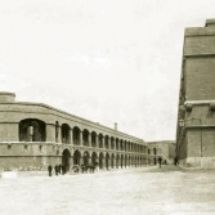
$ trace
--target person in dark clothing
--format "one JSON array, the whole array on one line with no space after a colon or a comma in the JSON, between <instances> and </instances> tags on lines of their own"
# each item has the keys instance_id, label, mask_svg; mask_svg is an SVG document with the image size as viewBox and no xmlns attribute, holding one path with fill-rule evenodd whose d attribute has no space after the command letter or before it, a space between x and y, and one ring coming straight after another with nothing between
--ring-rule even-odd
<instances>
[{"instance_id":1,"label":"person in dark clothing","mask_svg":"<svg viewBox=\"0 0 215 215\"><path fill-rule=\"evenodd\" d=\"M62 166L60 163L58 166L58 170L59 174L61 174Z\"/></svg>"},{"instance_id":2,"label":"person in dark clothing","mask_svg":"<svg viewBox=\"0 0 215 215\"><path fill-rule=\"evenodd\" d=\"M174 164L175 166L179 165L178 157L176 156L174 159Z\"/></svg>"},{"instance_id":3,"label":"person in dark clothing","mask_svg":"<svg viewBox=\"0 0 215 215\"><path fill-rule=\"evenodd\" d=\"M162 158L160 157L158 158L159 168L161 168L162 160Z\"/></svg>"},{"instance_id":4,"label":"person in dark clothing","mask_svg":"<svg viewBox=\"0 0 215 215\"><path fill-rule=\"evenodd\" d=\"M62 166L62 174L63 176L66 172L65 168L66 167Z\"/></svg>"},{"instance_id":5,"label":"person in dark clothing","mask_svg":"<svg viewBox=\"0 0 215 215\"><path fill-rule=\"evenodd\" d=\"M49 175L51 178L52 174L52 169L53 169L51 165L49 165L48 168Z\"/></svg>"},{"instance_id":6,"label":"person in dark clothing","mask_svg":"<svg viewBox=\"0 0 215 215\"><path fill-rule=\"evenodd\" d=\"M58 170L58 165L55 165L55 175L59 176L58 175L59 169Z\"/></svg>"}]
</instances>

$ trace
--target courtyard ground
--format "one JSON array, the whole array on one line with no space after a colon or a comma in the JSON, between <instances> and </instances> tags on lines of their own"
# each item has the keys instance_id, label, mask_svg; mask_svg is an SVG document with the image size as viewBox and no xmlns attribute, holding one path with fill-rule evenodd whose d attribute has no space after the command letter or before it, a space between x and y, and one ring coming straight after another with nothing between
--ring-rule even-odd
<instances>
[{"instance_id":1,"label":"courtyard ground","mask_svg":"<svg viewBox=\"0 0 215 215\"><path fill-rule=\"evenodd\" d=\"M215 214L215 171L184 171L173 166L167 166L160 169L157 167L146 167L108 171L101 171L94 174L85 174L57 176L49 177L45 174L39 174L19 173L18 177L13 179L8 179L0 178L0 215L129 215L146 215L144 214L161 215L206 215Z\"/></svg>"}]
</instances>

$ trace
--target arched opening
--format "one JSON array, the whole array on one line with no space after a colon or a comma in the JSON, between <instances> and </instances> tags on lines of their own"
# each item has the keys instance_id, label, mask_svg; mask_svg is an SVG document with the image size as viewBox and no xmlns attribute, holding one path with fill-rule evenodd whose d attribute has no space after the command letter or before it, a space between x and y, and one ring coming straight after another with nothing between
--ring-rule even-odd
<instances>
[{"instance_id":1,"label":"arched opening","mask_svg":"<svg viewBox=\"0 0 215 215\"><path fill-rule=\"evenodd\" d=\"M123 151L123 140L120 140L120 150Z\"/></svg>"},{"instance_id":2,"label":"arched opening","mask_svg":"<svg viewBox=\"0 0 215 215\"><path fill-rule=\"evenodd\" d=\"M129 152L131 152L131 142L129 142Z\"/></svg>"},{"instance_id":3,"label":"arched opening","mask_svg":"<svg viewBox=\"0 0 215 215\"><path fill-rule=\"evenodd\" d=\"M106 160L105 158L106 162L106 167L108 170L109 166L109 153L106 153Z\"/></svg>"},{"instance_id":4,"label":"arched opening","mask_svg":"<svg viewBox=\"0 0 215 215\"><path fill-rule=\"evenodd\" d=\"M119 150L119 140L120 139L116 138L116 150Z\"/></svg>"},{"instance_id":5,"label":"arched opening","mask_svg":"<svg viewBox=\"0 0 215 215\"><path fill-rule=\"evenodd\" d=\"M116 167L119 168L120 162L120 158L119 154L117 154L116 159Z\"/></svg>"},{"instance_id":6,"label":"arched opening","mask_svg":"<svg viewBox=\"0 0 215 215\"><path fill-rule=\"evenodd\" d=\"M103 136L100 132L99 137L99 148L103 148Z\"/></svg>"},{"instance_id":7,"label":"arched opening","mask_svg":"<svg viewBox=\"0 0 215 215\"><path fill-rule=\"evenodd\" d=\"M62 154L62 165L64 173L68 172L70 169L70 164L71 154L69 150L67 149L65 149Z\"/></svg>"},{"instance_id":8,"label":"arched opening","mask_svg":"<svg viewBox=\"0 0 215 215\"><path fill-rule=\"evenodd\" d=\"M154 155L158 154L157 153L157 152L156 148L153 148Z\"/></svg>"},{"instance_id":9,"label":"arched opening","mask_svg":"<svg viewBox=\"0 0 215 215\"><path fill-rule=\"evenodd\" d=\"M77 149L74 153L73 157L73 161L74 165L81 165L81 154Z\"/></svg>"},{"instance_id":10,"label":"arched opening","mask_svg":"<svg viewBox=\"0 0 215 215\"><path fill-rule=\"evenodd\" d=\"M84 162L84 165L87 166L89 165L89 160L90 156L88 151L85 151L84 154L84 160L83 158Z\"/></svg>"},{"instance_id":11,"label":"arched opening","mask_svg":"<svg viewBox=\"0 0 215 215\"><path fill-rule=\"evenodd\" d=\"M99 168L102 169L103 167L103 161L104 157L102 152L100 152L99 157Z\"/></svg>"},{"instance_id":12,"label":"arched opening","mask_svg":"<svg viewBox=\"0 0 215 215\"><path fill-rule=\"evenodd\" d=\"M69 125L64 123L64 125L63 123L61 128L62 134L62 143L64 143L69 144L70 142L70 129Z\"/></svg>"},{"instance_id":13,"label":"arched opening","mask_svg":"<svg viewBox=\"0 0 215 215\"><path fill-rule=\"evenodd\" d=\"M128 165L130 168L131 164L131 158L129 154L128 159Z\"/></svg>"},{"instance_id":14,"label":"arched opening","mask_svg":"<svg viewBox=\"0 0 215 215\"><path fill-rule=\"evenodd\" d=\"M92 147L96 147L96 134L97 133L93 132L92 131L91 136Z\"/></svg>"},{"instance_id":15,"label":"arched opening","mask_svg":"<svg viewBox=\"0 0 215 215\"><path fill-rule=\"evenodd\" d=\"M80 145L80 129L78 127L74 127L73 130L73 143L76 145Z\"/></svg>"},{"instance_id":16,"label":"arched opening","mask_svg":"<svg viewBox=\"0 0 215 215\"><path fill-rule=\"evenodd\" d=\"M115 138L111 137L111 149L114 149L114 139Z\"/></svg>"},{"instance_id":17,"label":"arched opening","mask_svg":"<svg viewBox=\"0 0 215 215\"><path fill-rule=\"evenodd\" d=\"M140 164L140 159L138 155L137 160L137 166L141 165Z\"/></svg>"},{"instance_id":18,"label":"arched opening","mask_svg":"<svg viewBox=\"0 0 215 215\"><path fill-rule=\"evenodd\" d=\"M115 157L114 154L112 154L111 159L111 167L114 168L114 161Z\"/></svg>"},{"instance_id":19,"label":"arched opening","mask_svg":"<svg viewBox=\"0 0 215 215\"><path fill-rule=\"evenodd\" d=\"M59 123L57 120L55 123L55 142L58 142L59 134Z\"/></svg>"},{"instance_id":20,"label":"arched opening","mask_svg":"<svg viewBox=\"0 0 215 215\"><path fill-rule=\"evenodd\" d=\"M93 152L92 155L92 163L93 165L97 165L97 156L96 152Z\"/></svg>"},{"instance_id":21,"label":"arched opening","mask_svg":"<svg viewBox=\"0 0 215 215\"><path fill-rule=\"evenodd\" d=\"M89 144L89 131L85 129L84 128L83 135L83 145L88 146Z\"/></svg>"},{"instance_id":22,"label":"arched opening","mask_svg":"<svg viewBox=\"0 0 215 215\"><path fill-rule=\"evenodd\" d=\"M30 119L25 119L19 122L19 140L21 141L25 141L36 142L34 141L40 142L44 142L46 138L46 132L45 130L46 126L45 122L42 121L37 119L33 119L29 118Z\"/></svg>"},{"instance_id":23,"label":"arched opening","mask_svg":"<svg viewBox=\"0 0 215 215\"><path fill-rule=\"evenodd\" d=\"M121 155L121 168L123 168L123 166L124 160L123 155Z\"/></svg>"},{"instance_id":24,"label":"arched opening","mask_svg":"<svg viewBox=\"0 0 215 215\"><path fill-rule=\"evenodd\" d=\"M137 159L138 158L134 157L134 162L135 168L137 165Z\"/></svg>"},{"instance_id":25,"label":"arched opening","mask_svg":"<svg viewBox=\"0 0 215 215\"><path fill-rule=\"evenodd\" d=\"M109 138L106 134L105 139L105 148L108 149L109 147Z\"/></svg>"}]
</instances>

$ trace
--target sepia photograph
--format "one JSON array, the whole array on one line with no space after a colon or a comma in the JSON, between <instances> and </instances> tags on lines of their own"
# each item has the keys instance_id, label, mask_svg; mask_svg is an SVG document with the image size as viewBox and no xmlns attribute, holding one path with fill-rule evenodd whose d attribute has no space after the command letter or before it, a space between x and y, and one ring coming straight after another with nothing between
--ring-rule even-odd
<instances>
[{"instance_id":1,"label":"sepia photograph","mask_svg":"<svg viewBox=\"0 0 215 215\"><path fill-rule=\"evenodd\" d=\"M211 0L65 0L0 0L0 215L189 215L215 215L215 56L215 1Z\"/></svg>"}]
</instances>

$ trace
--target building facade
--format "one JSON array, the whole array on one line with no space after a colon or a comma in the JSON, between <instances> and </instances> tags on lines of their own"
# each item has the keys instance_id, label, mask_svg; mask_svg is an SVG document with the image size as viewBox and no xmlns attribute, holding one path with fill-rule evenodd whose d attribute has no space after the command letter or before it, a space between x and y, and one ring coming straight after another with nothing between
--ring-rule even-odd
<instances>
[{"instance_id":1,"label":"building facade","mask_svg":"<svg viewBox=\"0 0 215 215\"><path fill-rule=\"evenodd\" d=\"M162 159L162 161L165 161L166 159L167 164L172 164L174 163L175 151L176 146L175 141L172 141L168 140L166 141L162 141L148 142L148 164L151 165L156 165L159 157L163 158Z\"/></svg>"},{"instance_id":2,"label":"building facade","mask_svg":"<svg viewBox=\"0 0 215 215\"><path fill-rule=\"evenodd\" d=\"M185 30L182 65L180 90L178 114L177 129L176 153L179 160L180 164L188 166L197 166L203 168L215 168L215 19L208 19L206 23L205 27L195 28L188 28Z\"/></svg>"},{"instance_id":3,"label":"building facade","mask_svg":"<svg viewBox=\"0 0 215 215\"><path fill-rule=\"evenodd\" d=\"M1 114L0 121L0 168L5 169L11 169L15 168L19 170L47 170L48 165L56 165L62 164L68 172L74 165L81 165L98 164L100 169L119 168L147 165L147 144L141 139L132 136L87 120L70 114L44 104L24 102L15 102L15 94L6 92L0 92L0 110Z\"/></svg>"}]
</instances>

